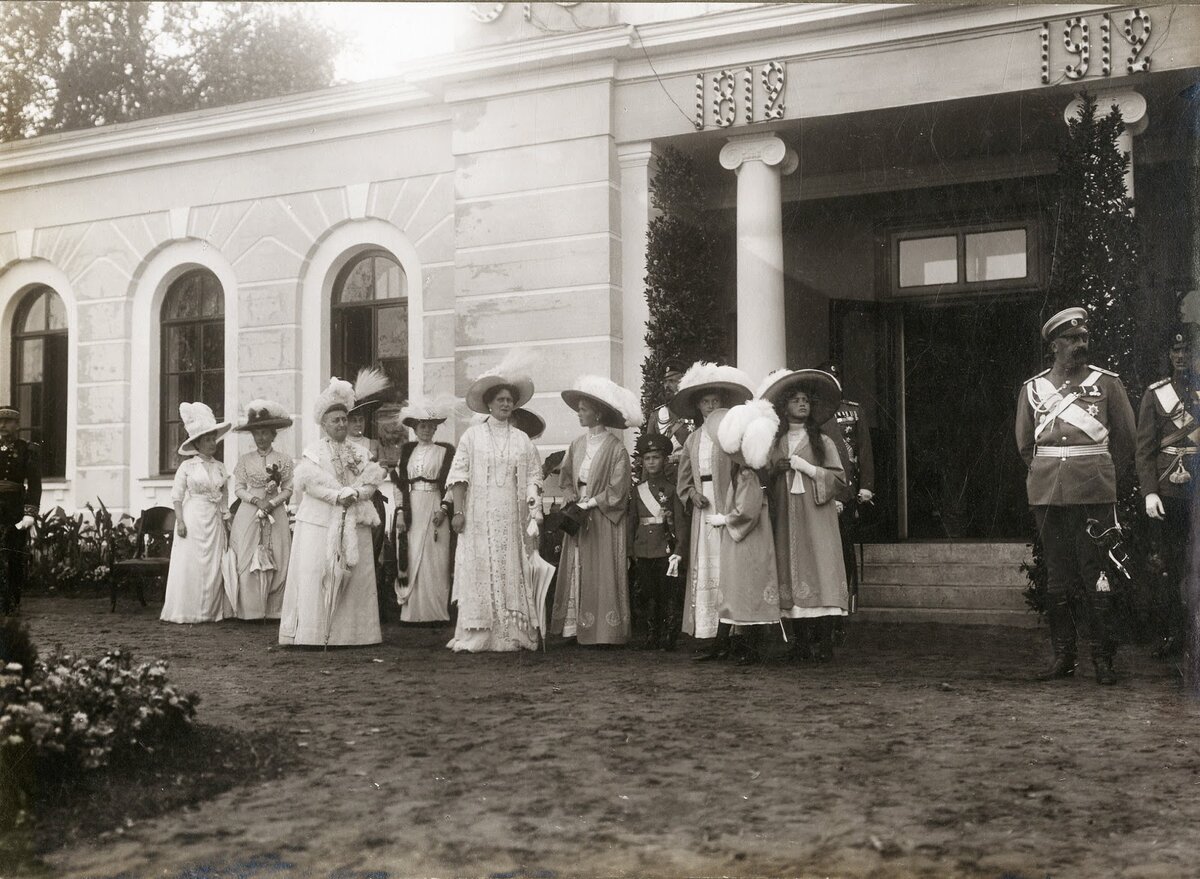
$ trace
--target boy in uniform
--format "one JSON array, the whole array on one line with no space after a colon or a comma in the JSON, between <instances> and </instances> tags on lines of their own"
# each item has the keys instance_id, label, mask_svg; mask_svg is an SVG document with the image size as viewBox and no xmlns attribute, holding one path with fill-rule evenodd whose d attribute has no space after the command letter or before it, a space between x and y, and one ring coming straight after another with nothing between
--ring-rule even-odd
<instances>
[{"instance_id":1,"label":"boy in uniform","mask_svg":"<svg viewBox=\"0 0 1200 879\"><path fill-rule=\"evenodd\" d=\"M643 478L631 495L629 504L627 548L635 567L641 602L642 615L647 621L646 649L674 650L681 625L682 581L679 575L681 559L676 553L675 523L680 521L682 511L673 480L666 478L665 466L672 447L671 441L664 435L647 433L637 438L636 449L641 461Z\"/></svg>"}]
</instances>

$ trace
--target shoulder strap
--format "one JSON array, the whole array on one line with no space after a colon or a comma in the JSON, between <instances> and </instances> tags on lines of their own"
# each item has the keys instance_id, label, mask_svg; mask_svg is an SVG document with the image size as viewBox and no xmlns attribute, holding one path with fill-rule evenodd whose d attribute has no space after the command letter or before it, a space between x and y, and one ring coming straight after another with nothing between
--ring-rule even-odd
<instances>
[{"instance_id":1,"label":"shoulder strap","mask_svg":"<svg viewBox=\"0 0 1200 879\"><path fill-rule=\"evenodd\" d=\"M641 483L638 487L639 498L645 506L647 510L653 518L662 518L663 514L662 507L652 490L648 481Z\"/></svg>"}]
</instances>

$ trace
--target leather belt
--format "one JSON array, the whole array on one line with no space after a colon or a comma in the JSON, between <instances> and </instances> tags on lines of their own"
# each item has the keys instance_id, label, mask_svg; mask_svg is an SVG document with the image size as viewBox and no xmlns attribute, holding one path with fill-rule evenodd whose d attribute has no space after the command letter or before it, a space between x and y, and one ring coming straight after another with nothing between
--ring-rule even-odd
<instances>
[{"instance_id":1,"label":"leather belt","mask_svg":"<svg viewBox=\"0 0 1200 879\"><path fill-rule=\"evenodd\" d=\"M1182 447L1169 446L1161 448L1160 453L1175 456L1195 456L1200 449L1196 447Z\"/></svg>"},{"instance_id":2,"label":"leather belt","mask_svg":"<svg viewBox=\"0 0 1200 879\"><path fill-rule=\"evenodd\" d=\"M713 478L711 474L707 475L702 475L700 478L702 483L705 482L712 482Z\"/></svg>"},{"instance_id":3,"label":"leather belt","mask_svg":"<svg viewBox=\"0 0 1200 879\"><path fill-rule=\"evenodd\" d=\"M24 491L25 486L21 483L4 480L0 480L0 492L17 492Z\"/></svg>"},{"instance_id":4,"label":"leather belt","mask_svg":"<svg viewBox=\"0 0 1200 879\"><path fill-rule=\"evenodd\" d=\"M660 525L664 523L663 517L641 517L639 520L640 524L645 525Z\"/></svg>"},{"instance_id":5,"label":"leather belt","mask_svg":"<svg viewBox=\"0 0 1200 879\"><path fill-rule=\"evenodd\" d=\"M420 483L413 479L410 483L410 491L433 492L439 491L439 487L436 482L429 480L422 480Z\"/></svg>"},{"instance_id":6,"label":"leather belt","mask_svg":"<svg viewBox=\"0 0 1200 879\"><path fill-rule=\"evenodd\" d=\"M1058 458L1062 459L1074 457L1087 457L1108 454L1108 447L1106 443L1069 446L1036 446L1034 456Z\"/></svg>"}]
</instances>

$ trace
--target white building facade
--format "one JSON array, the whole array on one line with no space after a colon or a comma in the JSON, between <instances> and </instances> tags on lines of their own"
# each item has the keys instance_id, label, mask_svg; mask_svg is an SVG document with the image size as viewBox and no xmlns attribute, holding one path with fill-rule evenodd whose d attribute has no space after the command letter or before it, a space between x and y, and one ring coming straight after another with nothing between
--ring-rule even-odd
<instances>
[{"instance_id":1,"label":"white building facade","mask_svg":"<svg viewBox=\"0 0 1200 879\"><path fill-rule=\"evenodd\" d=\"M230 417L255 396L277 399L298 417L280 444L294 453L317 434L310 406L329 377L380 362L404 392L458 393L513 346L538 354L534 408L550 423L542 449L562 448L579 428L557 394L585 371L637 388L644 354L646 239L655 156L669 145L693 156L728 236L729 324L731 356L758 379L773 367L841 360L851 393L863 402L880 457L882 538L1011 536L996 521L957 522L915 445L939 455L978 438L920 432L947 403L919 390L929 379L913 350L940 351L969 331L1004 339L996 360L963 380L996 384L1009 399L1037 359L1038 291L1044 288L1054 224L1049 178L1068 106L1084 87L1125 108L1145 254L1148 314L1166 314L1176 291L1194 288L1194 98L1181 97L1200 71L1200 6L911 7L869 4L509 4L464 5L460 49L400 79L0 145L0 394L26 411L26 432L45 445L49 474L44 504L74 509L98 497L111 508L136 511L168 500L180 400L203 399ZM226 441L227 463L245 450Z\"/></svg>"}]
</instances>

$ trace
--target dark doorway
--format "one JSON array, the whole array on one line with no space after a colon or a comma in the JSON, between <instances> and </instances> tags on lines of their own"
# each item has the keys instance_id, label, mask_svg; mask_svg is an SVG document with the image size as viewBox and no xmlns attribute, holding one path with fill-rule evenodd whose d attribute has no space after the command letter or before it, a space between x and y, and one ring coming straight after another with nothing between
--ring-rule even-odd
<instances>
[{"instance_id":1,"label":"dark doorway","mask_svg":"<svg viewBox=\"0 0 1200 879\"><path fill-rule=\"evenodd\" d=\"M1002 301L904 305L902 318L904 382L907 529L909 538L1011 539L1025 537L1028 529L1024 466L1015 449L1014 424L1017 396L1024 381L1040 368L1039 310L1023 301Z\"/></svg>"}]
</instances>

